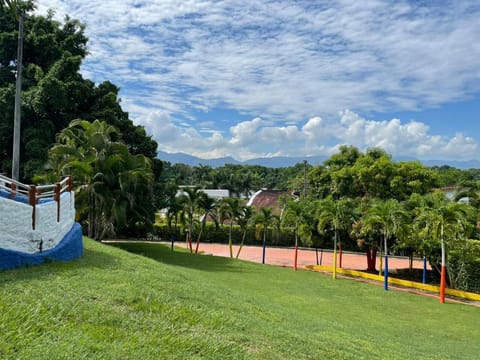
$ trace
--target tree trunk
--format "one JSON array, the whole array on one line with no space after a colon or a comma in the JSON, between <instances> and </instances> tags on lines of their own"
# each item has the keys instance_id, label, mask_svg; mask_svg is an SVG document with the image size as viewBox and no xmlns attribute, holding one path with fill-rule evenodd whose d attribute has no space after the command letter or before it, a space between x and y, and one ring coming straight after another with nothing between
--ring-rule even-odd
<instances>
[{"instance_id":1,"label":"tree trunk","mask_svg":"<svg viewBox=\"0 0 480 360\"><path fill-rule=\"evenodd\" d=\"M264 229L263 244L262 248L263 246L262 257L262 264L265 264L265 259L266 243L266 234L267 228L265 225Z\"/></svg>"},{"instance_id":2,"label":"tree trunk","mask_svg":"<svg viewBox=\"0 0 480 360\"><path fill-rule=\"evenodd\" d=\"M299 230L295 229L295 244L294 261L294 270L297 270L297 266L298 252L298 231Z\"/></svg>"},{"instance_id":3,"label":"tree trunk","mask_svg":"<svg viewBox=\"0 0 480 360\"><path fill-rule=\"evenodd\" d=\"M233 220L231 220L229 231L229 248L230 258L233 258L233 245L232 236Z\"/></svg>"},{"instance_id":4,"label":"tree trunk","mask_svg":"<svg viewBox=\"0 0 480 360\"><path fill-rule=\"evenodd\" d=\"M367 271L371 272L375 272L377 270L375 269L376 263L376 258L377 248L375 247L372 248L368 246L366 246L367 264Z\"/></svg>"},{"instance_id":5,"label":"tree trunk","mask_svg":"<svg viewBox=\"0 0 480 360\"><path fill-rule=\"evenodd\" d=\"M238 259L241 251L244 245L244 241L246 236L247 230L245 230L242 236L242 240L239 247L237 252L236 259Z\"/></svg>"}]
</instances>

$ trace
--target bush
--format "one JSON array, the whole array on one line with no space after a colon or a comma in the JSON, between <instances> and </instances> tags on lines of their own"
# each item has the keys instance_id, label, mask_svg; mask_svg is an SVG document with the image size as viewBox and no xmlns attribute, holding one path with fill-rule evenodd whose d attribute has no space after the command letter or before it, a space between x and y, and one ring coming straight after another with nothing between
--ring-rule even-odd
<instances>
[{"instance_id":1,"label":"bush","mask_svg":"<svg viewBox=\"0 0 480 360\"><path fill-rule=\"evenodd\" d=\"M480 240L467 240L461 248L452 249L449 253L447 267L450 284L453 288L478 293L480 293Z\"/></svg>"},{"instance_id":2,"label":"bush","mask_svg":"<svg viewBox=\"0 0 480 360\"><path fill-rule=\"evenodd\" d=\"M201 242L212 243L228 243L230 227L230 225L222 225L216 226L212 223L207 223L202 234ZM270 246L294 246L294 236L293 229L285 229L280 231L269 229L268 231L266 243ZM174 231L174 227L170 227L166 224L155 224L155 232L158 238L165 241L169 241ZM256 239L256 229L252 226L248 228L245 240L245 245L260 245L263 239L262 235L260 239ZM243 230L237 225L232 226L232 238L234 244L238 244L241 242L243 235ZM184 239L185 235L184 229L179 225L177 239ZM193 240L195 241L198 234L199 228L193 233Z\"/></svg>"}]
</instances>

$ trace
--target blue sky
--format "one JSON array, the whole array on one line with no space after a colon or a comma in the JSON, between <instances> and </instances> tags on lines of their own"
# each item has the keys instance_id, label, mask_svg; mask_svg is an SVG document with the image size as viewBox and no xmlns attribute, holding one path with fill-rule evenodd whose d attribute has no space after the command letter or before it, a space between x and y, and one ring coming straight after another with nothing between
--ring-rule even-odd
<instances>
[{"instance_id":1,"label":"blue sky","mask_svg":"<svg viewBox=\"0 0 480 360\"><path fill-rule=\"evenodd\" d=\"M396 157L407 156L422 159L451 159L464 160L480 158L480 8L479 1L326 1L190 0L180 1L106 0L101 2L86 0L39 0L37 13L44 14L52 7L60 20L66 13L86 24L90 53L82 68L83 75L97 82L109 80L121 87L122 105L135 123L143 125L159 144L159 151L183 152L205 158L231 156L239 160L262 156L308 156L333 154L341 144L355 145L363 150L375 146L381 147Z\"/></svg>"}]
</instances>

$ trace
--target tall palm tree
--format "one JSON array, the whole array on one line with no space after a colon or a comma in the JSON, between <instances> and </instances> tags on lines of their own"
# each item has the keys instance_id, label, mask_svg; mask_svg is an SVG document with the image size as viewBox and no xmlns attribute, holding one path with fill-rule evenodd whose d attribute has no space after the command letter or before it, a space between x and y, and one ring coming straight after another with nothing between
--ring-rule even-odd
<instances>
[{"instance_id":1,"label":"tall palm tree","mask_svg":"<svg viewBox=\"0 0 480 360\"><path fill-rule=\"evenodd\" d=\"M262 253L262 264L265 264L266 240L267 232L269 226L273 225L277 220L279 220L277 216L273 214L272 208L261 208L259 213L256 218L256 222L263 230Z\"/></svg>"},{"instance_id":2,"label":"tall palm tree","mask_svg":"<svg viewBox=\"0 0 480 360\"><path fill-rule=\"evenodd\" d=\"M223 202L225 206L224 209L230 221L229 226L229 249L230 257L233 258L233 241L232 237L233 227L234 223L238 220L238 218L241 214L241 209L242 209L239 198L225 198Z\"/></svg>"},{"instance_id":3,"label":"tall palm tree","mask_svg":"<svg viewBox=\"0 0 480 360\"><path fill-rule=\"evenodd\" d=\"M203 194L198 187L191 188L187 187L182 189L183 193L180 197L183 209L183 213L185 214L188 225L188 229L187 242L191 253L193 253L192 243L192 239L194 227L195 216L198 210L198 204L199 200Z\"/></svg>"},{"instance_id":4,"label":"tall palm tree","mask_svg":"<svg viewBox=\"0 0 480 360\"><path fill-rule=\"evenodd\" d=\"M446 203L439 206L426 209L419 216L417 221L424 224L423 235L429 237L434 241L441 244L441 272L440 295L440 302L445 303L445 294L446 280L447 252L446 248L447 244L446 236L451 240L455 239L459 234L465 233L467 226L468 207L463 204L455 203Z\"/></svg>"},{"instance_id":5,"label":"tall palm tree","mask_svg":"<svg viewBox=\"0 0 480 360\"><path fill-rule=\"evenodd\" d=\"M327 198L320 201L318 205L318 211L317 215L318 221L318 231L323 232L327 229L332 229L334 232L334 243L333 266L333 271L332 276L336 279L337 265L337 245L340 241L339 235L340 231L346 231L350 230L355 219L353 211L353 207L350 200L348 199L333 200L332 198Z\"/></svg>"},{"instance_id":6,"label":"tall palm tree","mask_svg":"<svg viewBox=\"0 0 480 360\"><path fill-rule=\"evenodd\" d=\"M298 250L298 245L301 225L306 224L306 213L307 207L306 201L302 200L291 200L286 203L282 221L285 225L294 227L295 244L294 251L294 270L297 270Z\"/></svg>"},{"instance_id":7,"label":"tall palm tree","mask_svg":"<svg viewBox=\"0 0 480 360\"><path fill-rule=\"evenodd\" d=\"M388 200L378 200L374 201L367 214L364 220L364 224L367 229L380 231L383 239L385 262L384 267L384 286L385 290L388 290L388 241L394 237L403 235L404 226L406 222L407 215L398 201L394 199Z\"/></svg>"},{"instance_id":8,"label":"tall palm tree","mask_svg":"<svg viewBox=\"0 0 480 360\"><path fill-rule=\"evenodd\" d=\"M216 216L215 212L216 206L216 200L210 197L206 193L202 192L202 194L198 200L198 207L201 212L202 210L203 216L201 222L201 227L197 239L196 243L195 254L199 253L198 252L199 246L202 234L205 227L206 222L209 215L216 221Z\"/></svg>"},{"instance_id":9,"label":"tall palm tree","mask_svg":"<svg viewBox=\"0 0 480 360\"><path fill-rule=\"evenodd\" d=\"M242 206L239 214L237 218L237 222L240 227L242 231L242 239L239 247L237 252L236 259L238 259L241 251L244 245L245 240L248 229L248 227L252 220L254 213L254 209L250 206Z\"/></svg>"}]
</instances>

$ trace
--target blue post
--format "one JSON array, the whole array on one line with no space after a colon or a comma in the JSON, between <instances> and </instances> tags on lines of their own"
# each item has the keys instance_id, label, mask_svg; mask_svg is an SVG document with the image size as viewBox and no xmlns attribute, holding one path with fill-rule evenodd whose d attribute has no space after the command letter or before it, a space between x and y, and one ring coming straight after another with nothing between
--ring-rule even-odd
<instances>
[{"instance_id":1,"label":"blue post","mask_svg":"<svg viewBox=\"0 0 480 360\"><path fill-rule=\"evenodd\" d=\"M384 289L387 290L388 290L388 255L385 255L385 262L384 279Z\"/></svg>"},{"instance_id":2,"label":"blue post","mask_svg":"<svg viewBox=\"0 0 480 360\"><path fill-rule=\"evenodd\" d=\"M425 284L427 283L427 260L425 256L424 255L423 262L423 277L422 281L424 285Z\"/></svg>"},{"instance_id":3,"label":"blue post","mask_svg":"<svg viewBox=\"0 0 480 360\"><path fill-rule=\"evenodd\" d=\"M174 249L174 244L176 233L177 232L173 233L172 232L171 239L171 250L173 253Z\"/></svg>"}]
</instances>

